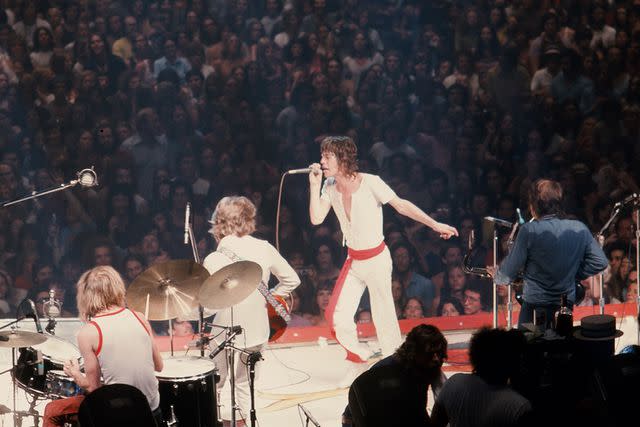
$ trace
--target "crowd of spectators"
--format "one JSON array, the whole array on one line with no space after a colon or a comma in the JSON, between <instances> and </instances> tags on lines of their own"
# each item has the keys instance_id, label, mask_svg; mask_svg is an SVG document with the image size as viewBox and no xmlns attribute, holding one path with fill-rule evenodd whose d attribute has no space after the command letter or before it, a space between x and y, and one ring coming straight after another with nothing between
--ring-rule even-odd
<instances>
[{"instance_id":1,"label":"crowd of spectators","mask_svg":"<svg viewBox=\"0 0 640 427\"><path fill-rule=\"evenodd\" d=\"M529 184L542 175L562 182L568 213L584 221L595 233L606 223L614 204L628 194L638 192L640 149L640 0L108 0L0 0L0 201L8 201L69 182L82 169L94 167L100 185L92 188L79 187L0 209L0 313L9 314L26 295L38 300L54 286L65 299L64 313L75 314L73 285L83 270L106 263L119 268L128 283L148 267L171 259L192 259L192 249L182 243L185 207L190 201L198 250L202 258L216 247L207 230L213 207L223 195L246 195L258 206L258 236L274 242L279 179L286 169L305 167L319 158L319 140L330 134L350 135L358 144L361 171L379 174L398 192L438 219L460 229L460 240L446 242L424 227L386 213L385 236L393 256L394 299L399 318L474 314L491 309L490 284L464 273L461 264L471 230L478 238L471 260L478 267L492 262L491 225L481 219L490 214L514 222L517 207L528 213L526 195ZM345 253L336 219L312 228L308 218L308 183L304 177L293 176L286 179L279 219L279 248L304 280L294 295L295 323L320 325ZM638 292L633 217L625 210L607 234L607 302L634 301ZM364 323L371 318L365 296L356 318ZM505 254L509 230L500 230L499 259ZM590 291L583 304L591 304L600 296ZM501 308L507 292L500 291Z\"/></svg>"}]
</instances>

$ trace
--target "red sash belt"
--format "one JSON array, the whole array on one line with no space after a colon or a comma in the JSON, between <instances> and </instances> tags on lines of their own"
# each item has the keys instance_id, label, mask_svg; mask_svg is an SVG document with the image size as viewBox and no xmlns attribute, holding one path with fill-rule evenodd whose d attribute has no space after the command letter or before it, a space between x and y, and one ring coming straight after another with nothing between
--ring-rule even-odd
<instances>
[{"instance_id":1,"label":"red sash belt","mask_svg":"<svg viewBox=\"0 0 640 427\"><path fill-rule=\"evenodd\" d=\"M374 257L381 253L386 246L383 240L379 245L373 248L361 250L355 250L351 248L348 248L348 255L342 267L339 275L336 281L329 304L325 312L325 317L328 321L333 338L337 340L339 344L341 344L335 335L334 320L334 314L336 305L340 295L347 275L350 269L353 260L366 260ZM347 352L347 360L360 363L365 362L361 357L356 354L351 352L343 346Z\"/></svg>"}]
</instances>

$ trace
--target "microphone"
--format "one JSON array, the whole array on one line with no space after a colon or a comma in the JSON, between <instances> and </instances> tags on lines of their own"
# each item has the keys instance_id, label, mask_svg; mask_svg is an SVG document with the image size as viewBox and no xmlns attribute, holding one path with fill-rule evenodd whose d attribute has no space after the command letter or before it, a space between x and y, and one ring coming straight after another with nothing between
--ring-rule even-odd
<instances>
[{"instance_id":1,"label":"microphone","mask_svg":"<svg viewBox=\"0 0 640 427\"><path fill-rule=\"evenodd\" d=\"M190 203L187 203L186 206L185 213L184 234L184 243L186 246L189 242L189 229L190 209Z\"/></svg>"},{"instance_id":2,"label":"microphone","mask_svg":"<svg viewBox=\"0 0 640 427\"><path fill-rule=\"evenodd\" d=\"M227 341L225 341L219 345L215 350L210 353L209 357L210 359L214 359L226 346L227 345Z\"/></svg>"},{"instance_id":3,"label":"microphone","mask_svg":"<svg viewBox=\"0 0 640 427\"><path fill-rule=\"evenodd\" d=\"M632 202L638 202L639 197L640 197L638 194L634 193L625 198L624 200L615 204L614 207L619 208Z\"/></svg>"},{"instance_id":4,"label":"microphone","mask_svg":"<svg viewBox=\"0 0 640 427\"><path fill-rule=\"evenodd\" d=\"M30 299L25 299L21 305L26 304L24 303L28 304L31 312L25 314L25 317L31 318L34 320L36 327L37 332L39 333L43 333L38 314L36 308L35 303Z\"/></svg>"},{"instance_id":5,"label":"microphone","mask_svg":"<svg viewBox=\"0 0 640 427\"><path fill-rule=\"evenodd\" d=\"M317 420L310 414L302 404L298 404L299 410L300 408L305 415L307 419L307 421L309 421L316 427L321 427Z\"/></svg>"},{"instance_id":6,"label":"microphone","mask_svg":"<svg viewBox=\"0 0 640 427\"><path fill-rule=\"evenodd\" d=\"M518 219L518 224L521 225L525 224L525 221L523 217L519 208L516 208L516 211Z\"/></svg>"},{"instance_id":7,"label":"microphone","mask_svg":"<svg viewBox=\"0 0 640 427\"><path fill-rule=\"evenodd\" d=\"M84 169L76 174L78 179L74 182L78 183L84 187L93 187L98 185L97 176L95 172L92 168L90 169Z\"/></svg>"},{"instance_id":8,"label":"microphone","mask_svg":"<svg viewBox=\"0 0 640 427\"><path fill-rule=\"evenodd\" d=\"M502 219L490 216L485 216L484 219L497 225L505 227L510 228L514 225L510 222Z\"/></svg>"},{"instance_id":9,"label":"microphone","mask_svg":"<svg viewBox=\"0 0 640 427\"><path fill-rule=\"evenodd\" d=\"M286 174L307 174L311 172L313 170L310 168L303 168L299 169L293 169L286 172Z\"/></svg>"},{"instance_id":10,"label":"microphone","mask_svg":"<svg viewBox=\"0 0 640 427\"><path fill-rule=\"evenodd\" d=\"M210 359L214 359L226 346L229 341L236 335L242 333L242 327L238 325L234 326L231 326L229 329L227 339L220 344L215 350L210 353L209 357Z\"/></svg>"},{"instance_id":11,"label":"microphone","mask_svg":"<svg viewBox=\"0 0 640 427\"><path fill-rule=\"evenodd\" d=\"M43 311L47 316L49 320L45 330L49 333L53 335L55 334L55 328L57 323L55 320L55 318L59 317L61 313L61 303L55 299L55 290L51 289L49 292L49 299L43 303Z\"/></svg>"}]
</instances>

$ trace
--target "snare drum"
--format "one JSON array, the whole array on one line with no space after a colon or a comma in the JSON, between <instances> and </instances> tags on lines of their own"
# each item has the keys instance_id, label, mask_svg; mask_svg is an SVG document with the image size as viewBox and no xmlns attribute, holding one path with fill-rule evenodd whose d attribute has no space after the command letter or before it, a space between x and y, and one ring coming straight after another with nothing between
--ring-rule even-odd
<instances>
[{"instance_id":1,"label":"snare drum","mask_svg":"<svg viewBox=\"0 0 640 427\"><path fill-rule=\"evenodd\" d=\"M161 406L164 419L169 420L174 415L180 426L206 427L217 427L216 386L216 371L214 362L209 359L194 357L173 357L164 360L164 367L162 372L156 374L159 384Z\"/></svg>"},{"instance_id":2,"label":"snare drum","mask_svg":"<svg viewBox=\"0 0 640 427\"><path fill-rule=\"evenodd\" d=\"M20 348L20 355L13 371L18 386L38 396L47 397L47 372L54 370L62 370L65 362L73 359L80 360L80 353L77 347L71 343L55 336L47 335L47 341L27 348ZM38 363L39 353L42 359L42 363Z\"/></svg>"},{"instance_id":3,"label":"snare drum","mask_svg":"<svg viewBox=\"0 0 640 427\"><path fill-rule=\"evenodd\" d=\"M76 396L84 394L83 389L78 386L74 381L72 377L68 376L63 370L51 370L46 373L46 388L47 394L50 399L56 399Z\"/></svg>"}]
</instances>

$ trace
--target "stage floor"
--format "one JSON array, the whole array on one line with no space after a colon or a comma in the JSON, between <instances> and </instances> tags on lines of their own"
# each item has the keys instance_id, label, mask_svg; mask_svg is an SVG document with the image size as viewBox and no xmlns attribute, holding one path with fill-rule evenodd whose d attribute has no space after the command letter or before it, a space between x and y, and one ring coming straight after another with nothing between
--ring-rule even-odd
<instances>
[{"instance_id":1,"label":"stage floor","mask_svg":"<svg viewBox=\"0 0 640 427\"><path fill-rule=\"evenodd\" d=\"M257 419L259 427L290 427L305 426L306 419L299 406L303 406L321 426L328 427L340 426L342 412L347 402L347 394L346 379L358 373L351 370L352 364L344 360L344 350L337 345L320 338L317 342L291 345L275 345L264 350L256 388ZM468 372L469 367L466 361L466 348L470 335L470 331L444 332L449 342L450 358L445 367L445 372L450 375L456 372ZM637 326L634 317L629 316L619 319L618 327L626 333L616 341L616 353L629 344L637 344ZM0 413L13 407L11 377L9 373L0 374L0 408ZM72 341L78 323L59 324L58 336ZM11 364L11 349L0 349L0 370L10 369ZM16 405L18 410L25 411L29 408L26 392L18 388ZM10 427L14 425L11 414L0 415L0 427L5 426ZM224 406L223 415L229 406L228 393L224 389L219 402ZM21 425L26 427L35 425L32 417L24 417ZM42 414L47 400L41 400L34 408ZM371 340L367 343L373 348L377 348L377 341ZM175 351L175 356L184 356L185 350ZM433 402L433 398L429 394L429 407ZM194 350L189 350L188 355L196 355ZM30 325L25 324L24 329L30 331Z\"/></svg>"}]
</instances>

